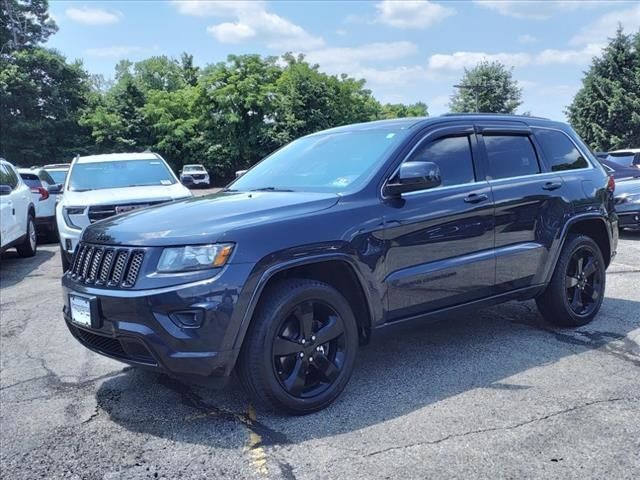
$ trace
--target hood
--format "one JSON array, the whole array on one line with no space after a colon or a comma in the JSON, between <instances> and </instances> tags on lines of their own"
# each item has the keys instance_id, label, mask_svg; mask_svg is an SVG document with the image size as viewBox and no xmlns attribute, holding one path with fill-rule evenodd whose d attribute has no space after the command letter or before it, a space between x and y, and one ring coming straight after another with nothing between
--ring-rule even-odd
<instances>
[{"instance_id":1,"label":"hood","mask_svg":"<svg viewBox=\"0 0 640 480\"><path fill-rule=\"evenodd\" d=\"M107 219L87 227L83 236L83 240L96 243L137 246L160 246L211 243L221 241L233 241L233 230L239 228L249 228L253 225L276 221L284 218L303 215L329 208L337 203L339 196L333 193L291 192L222 192L211 195L187 199L160 206L146 208Z\"/></svg>"},{"instance_id":2,"label":"hood","mask_svg":"<svg viewBox=\"0 0 640 480\"><path fill-rule=\"evenodd\" d=\"M191 196L189 190L179 183L171 185L165 185L119 188L91 190L84 192L77 192L66 190L63 195L63 200L66 205L76 205L80 206L87 205L113 205L133 203L142 203L146 201L160 201L164 200L169 201Z\"/></svg>"}]
</instances>

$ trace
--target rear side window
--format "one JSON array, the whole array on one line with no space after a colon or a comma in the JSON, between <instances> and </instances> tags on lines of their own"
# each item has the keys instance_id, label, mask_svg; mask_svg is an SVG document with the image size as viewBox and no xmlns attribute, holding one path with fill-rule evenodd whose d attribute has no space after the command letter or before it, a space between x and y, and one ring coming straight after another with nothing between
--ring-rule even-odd
<instances>
[{"instance_id":1,"label":"rear side window","mask_svg":"<svg viewBox=\"0 0 640 480\"><path fill-rule=\"evenodd\" d=\"M41 181L45 182L50 185L52 185L56 183L49 173L44 170L40 170L38 174L38 178L39 177Z\"/></svg>"},{"instance_id":2,"label":"rear side window","mask_svg":"<svg viewBox=\"0 0 640 480\"><path fill-rule=\"evenodd\" d=\"M483 137L488 159L488 176L492 179L497 179L541 173L535 150L528 136L524 135L484 135Z\"/></svg>"},{"instance_id":3,"label":"rear side window","mask_svg":"<svg viewBox=\"0 0 640 480\"><path fill-rule=\"evenodd\" d=\"M40 180L37 175L33 174L21 173L20 175L25 184L30 188L40 188L42 185Z\"/></svg>"},{"instance_id":4,"label":"rear side window","mask_svg":"<svg viewBox=\"0 0 640 480\"><path fill-rule=\"evenodd\" d=\"M458 136L438 139L419 148L411 157L408 161L426 161L435 163L439 167L442 180L442 186L457 185L470 183L475 181L470 141L468 136Z\"/></svg>"},{"instance_id":5,"label":"rear side window","mask_svg":"<svg viewBox=\"0 0 640 480\"><path fill-rule=\"evenodd\" d=\"M545 159L549 165L552 171L560 171L585 168L589 165L586 160L566 135L558 131L542 129L536 129L535 134L541 148Z\"/></svg>"},{"instance_id":6,"label":"rear side window","mask_svg":"<svg viewBox=\"0 0 640 480\"><path fill-rule=\"evenodd\" d=\"M10 165L6 164L2 164L0 167L0 184L7 185L14 189L18 186L18 179L15 172Z\"/></svg>"}]
</instances>

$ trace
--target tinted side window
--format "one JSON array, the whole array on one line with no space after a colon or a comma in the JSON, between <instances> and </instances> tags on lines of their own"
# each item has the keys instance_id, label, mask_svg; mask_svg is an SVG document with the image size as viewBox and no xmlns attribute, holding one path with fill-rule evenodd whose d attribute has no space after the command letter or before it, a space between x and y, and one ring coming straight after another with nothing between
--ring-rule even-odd
<instances>
[{"instance_id":1,"label":"tinted side window","mask_svg":"<svg viewBox=\"0 0 640 480\"><path fill-rule=\"evenodd\" d=\"M528 136L520 135L486 135L483 137L487 153L488 161L488 176L493 179L513 177L540 173L540 169L534 148Z\"/></svg>"},{"instance_id":2,"label":"tinted side window","mask_svg":"<svg viewBox=\"0 0 640 480\"><path fill-rule=\"evenodd\" d=\"M426 161L436 163L440 169L443 186L464 184L474 182L475 180L470 141L468 136L459 136L457 137L448 137L439 139L420 147L411 157L408 161Z\"/></svg>"},{"instance_id":3,"label":"tinted side window","mask_svg":"<svg viewBox=\"0 0 640 480\"><path fill-rule=\"evenodd\" d=\"M38 188L42 187L41 181L40 180L37 175L33 174L21 173L20 175L22 179L27 186L31 188Z\"/></svg>"},{"instance_id":4,"label":"tinted side window","mask_svg":"<svg viewBox=\"0 0 640 480\"><path fill-rule=\"evenodd\" d=\"M17 188L18 182L18 178L15 172L11 166L7 164L1 165L2 171L2 175L1 184L9 185L13 189Z\"/></svg>"},{"instance_id":5,"label":"tinted side window","mask_svg":"<svg viewBox=\"0 0 640 480\"><path fill-rule=\"evenodd\" d=\"M565 134L557 131L542 129L535 129L536 137L540 145L542 152L552 171L559 171L585 168L589 165L586 160Z\"/></svg>"},{"instance_id":6,"label":"tinted side window","mask_svg":"<svg viewBox=\"0 0 640 480\"><path fill-rule=\"evenodd\" d=\"M0 164L0 185L5 185L12 186L10 182L9 177L8 171L5 166L6 165Z\"/></svg>"},{"instance_id":7,"label":"tinted side window","mask_svg":"<svg viewBox=\"0 0 640 480\"><path fill-rule=\"evenodd\" d=\"M38 174L38 178L39 177L41 181L45 182L50 185L52 185L56 183L51 176L51 175L44 170L40 170Z\"/></svg>"}]
</instances>

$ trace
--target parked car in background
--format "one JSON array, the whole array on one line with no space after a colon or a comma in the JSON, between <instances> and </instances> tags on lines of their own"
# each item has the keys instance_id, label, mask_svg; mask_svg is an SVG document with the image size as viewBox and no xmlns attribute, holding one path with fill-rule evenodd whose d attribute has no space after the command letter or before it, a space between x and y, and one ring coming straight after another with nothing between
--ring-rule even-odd
<instances>
[{"instance_id":1,"label":"parked car in background","mask_svg":"<svg viewBox=\"0 0 640 480\"><path fill-rule=\"evenodd\" d=\"M30 188L36 212L36 219L35 217L37 231L53 241L57 241L56 207L57 197L61 192L61 184L55 184L53 178L43 169L18 169L18 173L26 185ZM54 190L51 193L50 189Z\"/></svg>"},{"instance_id":2,"label":"parked car in background","mask_svg":"<svg viewBox=\"0 0 640 480\"><path fill-rule=\"evenodd\" d=\"M124 153L76 157L69 170L64 187L64 194L57 206L57 219L63 270L67 270L83 229L91 224L118 214L175 200L192 196L189 190L183 186L161 156L155 153Z\"/></svg>"},{"instance_id":3,"label":"parked car in background","mask_svg":"<svg viewBox=\"0 0 640 480\"><path fill-rule=\"evenodd\" d=\"M235 178L238 178L245 174L248 170L246 169L244 170L239 170L235 172Z\"/></svg>"},{"instance_id":4,"label":"parked car in background","mask_svg":"<svg viewBox=\"0 0 640 480\"><path fill-rule=\"evenodd\" d=\"M608 152L607 160L618 164L622 166L640 168L640 148L636 148L632 149L624 149Z\"/></svg>"},{"instance_id":5,"label":"parked car in background","mask_svg":"<svg viewBox=\"0 0 640 480\"><path fill-rule=\"evenodd\" d=\"M0 253L14 246L21 257L30 257L35 255L37 247L36 228L35 224L36 210L30 189L23 181L12 164L0 158Z\"/></svg>"},{"instance_id":6,"label":"parked car in background","mask_svg":"<svg viewBox=\"0 0 640 480\"><path fill-rule=\"evenodd\" d=\"M640 168L629 166L623 166L615 162L608 160L604 159L600 159L600 163L604 166L605 170L613 176L617 180L628 178L635 178L640 177Z\"/></svg>"},{"instance_id":7,"label":"parked car in background","mask_svg":"<svg viewBox=\"0 0 640 480\"><path fill-rule=\"evenodd\" d=\"M616 183L615 198L615 209L619 219L619 227L623 229L640 230L640 179L628 179Z\"/></svg>"},{"instance_id":8,"label":"parked car in background","mask_svg":"<svg viewBox=\"0 0 640 480\"><path fill-rule=\"evenodd\" d=\"M257 405L301 415L326 407L340 395L352 373L359 345L407 321L428 322L445 313L475 312L480 307L510 300L534 299L547 321L564 327L585 325L595 317L603 301L607 267L616 251L618 232L613 195L614 182L569 125L531 117L477 114L391 120L339 127L300 138L273 153L217 194L138 211L86 227L70 270L63 277L64 319L72 335L89 349L119 360L180 376L229 376L234 369Z\"/></svg>"},{"instance_id":9,"label":"parked car in background","mask_svg":"<svg viewBox=\"0 0 640 480\"><path fill-rule=\"evenodd\" d=\"M193 179L193 186L210 186L210 177L208 172L203 165L195 164L191 164L187 165L184 165L180 173L181 182L187 175Z\"/></svg>"},{"instance_id":10,"label":"parked car in background","mask_svg":"<svg viewBox=\"0 0 640 480\"><path fill-rule=\"evenodd\" d=\"M42 167L53 179L56 184L64 184L69 169L71 164L67 163L63 163L61 164L49 164Z\"/></svg>"}]
</instances>

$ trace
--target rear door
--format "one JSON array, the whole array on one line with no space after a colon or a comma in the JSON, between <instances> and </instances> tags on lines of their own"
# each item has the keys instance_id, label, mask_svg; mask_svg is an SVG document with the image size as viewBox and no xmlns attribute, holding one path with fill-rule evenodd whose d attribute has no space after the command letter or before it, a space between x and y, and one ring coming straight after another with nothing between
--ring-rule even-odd
<instances>
[{"instance_id":1,"label":"rear door","mask_svg":"<svg viewBox=\"0 0 640 480\"><path fill-rule=\"evenodd\" d=\"M496 294L543 283L542 277L552 244L564 222L564 218L570 214L571 204L564 197L566 186L558 173L546 169L541 157L541 150L530 128L517 125L490 125L479 123L479 143L488 182L492 191L495 210Z\"/></svg>"},{"instance_id":2,"label":"rear door","mask_svg":"<svg viewBox=\"0 0 640 480\"><path fill-rule=\"evenodd\" d=\"M473 161L478 154L473 124L442 128L426 133L417 143L404 161L428 161L436 163L441 171L442 183L440 187L404 194L401 199L385 199L384 206L385 236L388 247L386 258L386 286L388 294L388 320L400 319L477 299L489 295L495 279L493 202L489 185Z\"/></svg>"}]
</instances>

